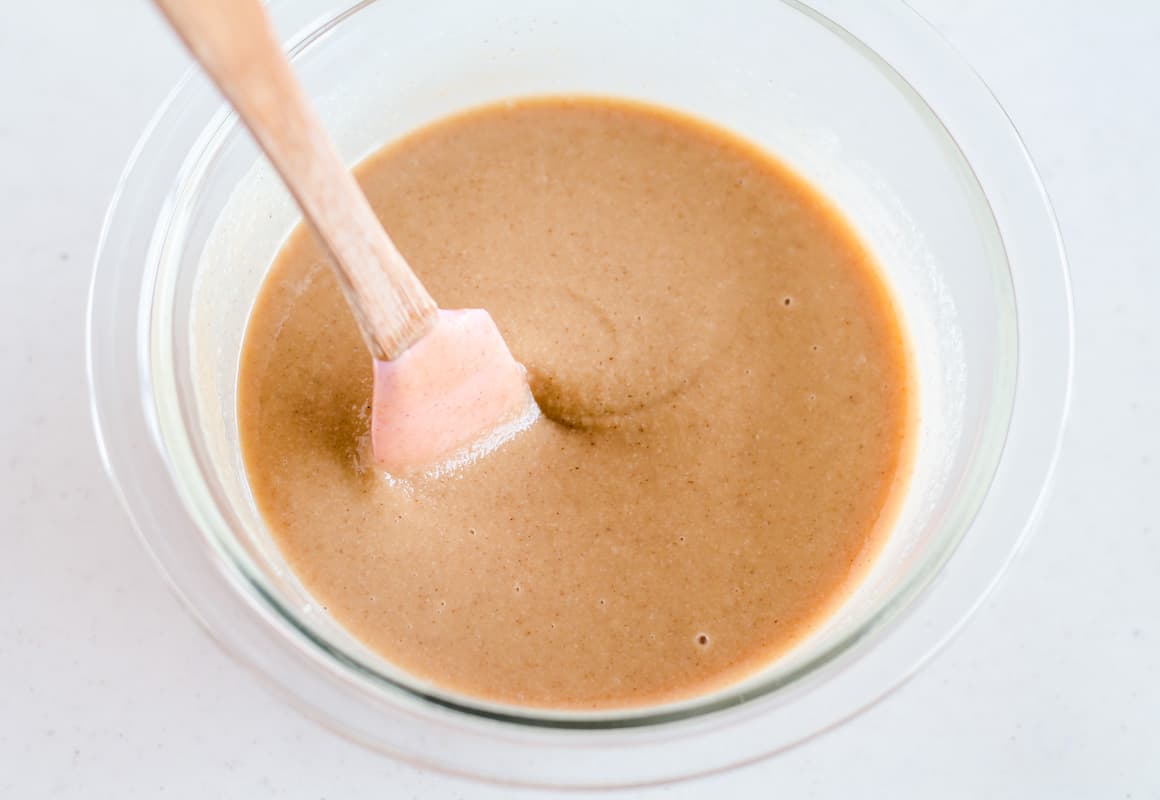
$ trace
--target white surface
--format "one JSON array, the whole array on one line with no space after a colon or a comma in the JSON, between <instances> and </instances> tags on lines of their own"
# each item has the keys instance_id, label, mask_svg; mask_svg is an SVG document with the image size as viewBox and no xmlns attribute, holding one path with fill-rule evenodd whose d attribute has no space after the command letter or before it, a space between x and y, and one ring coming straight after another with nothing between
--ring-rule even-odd
<instances>
[{"instance_id":1,"label":"white surface","mask_svg":"<svg viewBox=\"0 0 1160 800\"><path fill-rule=\"evenodd\" d=\"M1153 324L1160 304L1160 110L1153 81L1160 72L1160 6L1144 0L1092 5L1074 0L917 0L914 4L961 49L991 85L1024 135L1055 203L1072 262L1077 307L1078 385L1055 494L1036 537L964 634L911 683L853 722L778 759L727 776L634 795L652 797L1160 798L1160 526L1152 510L1160 481L1160 343ZM142 1L24 3L3 0L0 17L0 376L0 570L0 797L499 798L514 794L416 771L350 745L296 715L218 651L177 603L131 532L100 470L85 405L82 322L89 267L104 207L134 139L181 69L185 59Z\"/></svg>"}]
</instances>

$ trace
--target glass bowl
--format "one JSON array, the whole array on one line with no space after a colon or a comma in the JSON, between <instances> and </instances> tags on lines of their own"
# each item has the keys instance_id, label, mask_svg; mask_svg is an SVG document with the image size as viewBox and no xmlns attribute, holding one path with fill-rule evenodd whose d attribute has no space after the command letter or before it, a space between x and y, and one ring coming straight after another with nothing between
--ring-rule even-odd
<instances>
[{"instance_id":1,"label":"glass bowl","mask_svg":"<svg viewBox=\"0 0 1160 800\"><path fill-rule=\"evenodd\" d=\"M431 768L511 784L572 787L644 785L710 773L776 753L850 717L902 683L958 629L998 578L1037 518L1053 470L1068 404L1073 351L1070 292L1061 243L1044 190L1015 131L980 79L903 3L706 1L523 0L341 3L327 0L285 0L271 6L295 65L346 159L352 163L420 124L466 107L520 95L581 94L629 97L678 108L730 128L778 155L822 189L841 208L876 254L904 316L919 377L919 423L913 476L891 537L867 576L831 619L785 656L738 684L682 703L609 712L556 712L485 703L451 693L400 671L361 645L319 608L285 565L255 508L241 464L235 408L238 353L251 303L276 251L299 218L292 201L208 82L193 71L174 89L138 143L111 203L97 256L89 310L89 373L96 430L108 472L139 533L187 605L218 642L311 716L370 747Z\"/></svg>"}]
</instances>

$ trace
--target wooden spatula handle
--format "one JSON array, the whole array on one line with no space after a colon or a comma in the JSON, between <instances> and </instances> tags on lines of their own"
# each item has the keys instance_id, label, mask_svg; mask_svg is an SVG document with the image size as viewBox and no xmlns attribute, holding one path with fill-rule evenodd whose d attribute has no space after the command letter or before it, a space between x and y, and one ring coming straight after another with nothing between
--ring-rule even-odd
<instances>
[{"instance_id":1,"label":"wooden spatula handle","mask_svg":"<svg viewBox=\"0 0 1160 800\"><path fill-rule=\"evenodd\" d=\"M317 118L281 49L259 0L154 0L179 35L236 110L283 179L331 255L344 290L373 356L391 361L427 332L436 319L436 305L388 236Z\"/></svg>"}]
</instances>

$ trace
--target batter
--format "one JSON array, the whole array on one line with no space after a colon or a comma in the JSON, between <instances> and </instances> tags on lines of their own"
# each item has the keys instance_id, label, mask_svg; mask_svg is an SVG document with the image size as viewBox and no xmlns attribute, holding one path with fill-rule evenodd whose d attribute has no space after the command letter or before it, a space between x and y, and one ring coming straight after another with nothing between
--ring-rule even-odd
<instances>
[{"instance_id":1,"label":"batter","mask_svg":"<svg viewBox=\"0 0 1160 800\"><path fill-rule=\"evenodd\" d=\"M303 226L291 235L266 280L252 313L240 366L239 418L247 470L255 500L290 566L329 613L391 663L448 689L488 700L538 707L581 709L622 708L682 699L720 687L771 662L832 612L880 547L905 480L913 422L910 367L897 313L868 253L832 207L804 181L763 152L707 124L654 107L603 99L530 99L488 107L443 120L383 149L357 168L360 184L402 252L443 308L486 307L528 373L545 418L489 456L448 475L399 484L374 468L368 442L372 362L319 246Z\"/></svg>"}]
</instances>

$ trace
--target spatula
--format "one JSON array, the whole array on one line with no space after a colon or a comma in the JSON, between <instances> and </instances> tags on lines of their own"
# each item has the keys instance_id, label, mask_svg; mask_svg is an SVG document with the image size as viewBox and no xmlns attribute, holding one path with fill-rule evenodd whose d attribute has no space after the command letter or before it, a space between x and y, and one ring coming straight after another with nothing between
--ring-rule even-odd
<instances>
[{"instance_id":1,"label":"spatula","mask_svg":"<svg viewBox=\"0 0 1160 800\"><path fill-rule=\"evenodd\" d=\"M371 433L375 459L392 475L406 476L419 471L437 471L480 455L533 422L538 414L523 367L514 359L490 315L484 310L440 311L383 228L319 121L280 47L259 0L155 0L163 14L235 109L276 169L329 252L333 266L375 363Z\"/></svg>"}]
</instances>

